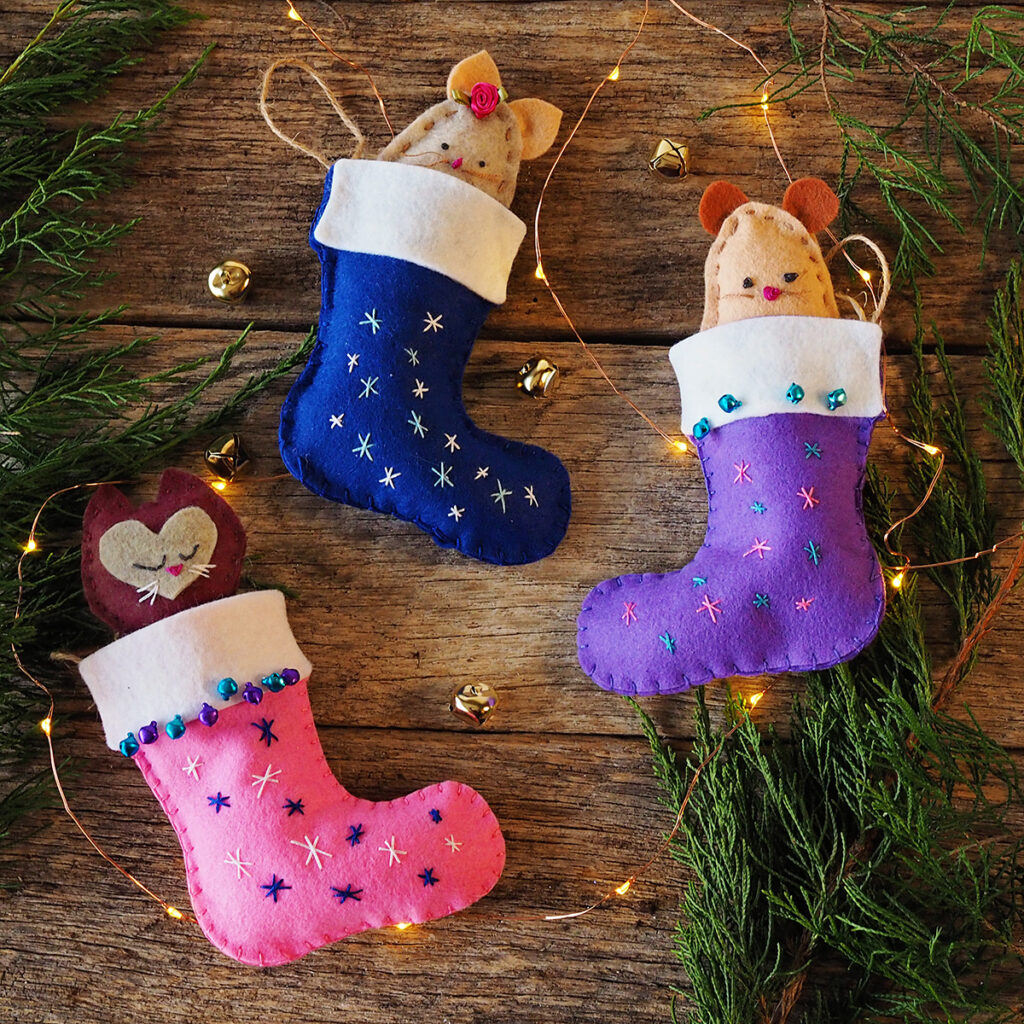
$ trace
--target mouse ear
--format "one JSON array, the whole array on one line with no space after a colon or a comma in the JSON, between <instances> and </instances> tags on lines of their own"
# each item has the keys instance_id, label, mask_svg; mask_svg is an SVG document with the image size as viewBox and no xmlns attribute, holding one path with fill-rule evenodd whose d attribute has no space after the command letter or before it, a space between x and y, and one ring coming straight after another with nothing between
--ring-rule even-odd
<instances>
[{"instance_id":1,"label":"mouse ear","mask_svg":"<svg viewBox=\"0 0 1024 1024\"><path fill-rule=\"evenodd\" d=\"M535 159L548 150L553 143L558 132L562 116L562 110L543 100L535 98L525 98L509 102L508 107L516 118L522 135L522 159L527 160Z\"/></svg>"},{"instance_id":2,"label":"mouse ear","mask_svg":"<svg viewBox=\"0 0 1024 1024\"><path fill-rule=\"evenodd\" d=\"M805 177L795 181L788 187L781 207L802 222L810 233L815 234L823 229L835 219L839 210L839 202L835 193L823 180L813 177Z\"/></svg>"},{"instance_id":3,"label":"mouse ear","mask_svg":"<svg viewBox=\"0 0 1024 1024\"><path fill-rule=\"evenodd\" d=\"M699 207L699 218L702 225L709 234L717 235L725 219L736 209L748 201L748 197L736 186L724 180L718 180L709 185L703 194Z\"/></svg>"},{"instance_id":4,"label":"mouse ear","mask_svg":"<svg viewBox=\"0 0 1024 1024\"><path fill-rule=\"evenodd\" d=\"M501 78L497 66L487 51L482 50L464 59L454 66L449 75L447 85L447 96L453 99L457 92L469 96L475 84L485 82L501 87Z\"/></svg>"}]
</instances>

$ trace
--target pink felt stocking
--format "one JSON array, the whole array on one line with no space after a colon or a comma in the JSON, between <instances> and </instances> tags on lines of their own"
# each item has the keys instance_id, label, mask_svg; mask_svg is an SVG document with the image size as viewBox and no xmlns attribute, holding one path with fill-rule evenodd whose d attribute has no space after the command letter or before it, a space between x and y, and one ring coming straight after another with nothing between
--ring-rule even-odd
<instances>
[{"instance_id":1,"label":"pink felt stocking","mask_svg":"<svg viewBox=\"0 0 1024 1024\"><path fill-rule=\"evenodd\" d=\"M338 783L323 757L305 686L312 667L293 639L280 592L264 591L231 597L178 613L117 640L81 662L80 669L101 714L108 745L134 759L180 837L195 916L211 942L230 957L247 964L266 966L288 963L321 946L360 931L404 922L419 923L454 913L485 895L495 885L504 865L504 841L494 814L473 788L447 781L392 801L377 803L353 797Z\"/></svg>"}]
</instances>

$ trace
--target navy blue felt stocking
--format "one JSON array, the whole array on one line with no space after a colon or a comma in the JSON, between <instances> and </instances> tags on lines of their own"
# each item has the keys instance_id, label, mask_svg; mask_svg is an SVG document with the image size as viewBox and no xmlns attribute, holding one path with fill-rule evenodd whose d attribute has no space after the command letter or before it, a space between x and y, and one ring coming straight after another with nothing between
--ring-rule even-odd
<instances>
[{"instance_id":1,"label":"navy blue felt stocking","mask_svg":"<svg viewBox=\"0 0 1024 1024\"><path fill-rule=\"evenodd\" d=\"M564 535L570 514L570 479L560 460L546 450L482 431L469 419L462 402L462 372L480 328L492 306L504 301L507 274L525 231L523 223L499 203L470 185L428 169L397 163L342 160L327 175L324 198L313 224L311 243L322 263L322 304L316 348L282 408L280 434L281 453L288 470L310 490L333 500L389 514L418 525L440 545L488 562L514 565L540 559L552 552Z\"/></svg>"}]
</instances>

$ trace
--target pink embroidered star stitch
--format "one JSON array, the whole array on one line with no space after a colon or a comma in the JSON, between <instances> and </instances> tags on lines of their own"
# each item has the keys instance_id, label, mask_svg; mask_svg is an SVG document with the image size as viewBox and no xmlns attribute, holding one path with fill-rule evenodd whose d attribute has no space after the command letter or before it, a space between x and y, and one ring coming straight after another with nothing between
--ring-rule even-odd
<instances>
[{"instance_id":1,"label":"pink embroidered star stitch","mask_svg":"<svg viewBox=\"0 0 1024 1024\"><path fill-rule=\"evenodd\" d=\"M803 510L813 509L818 504L820 504L820 500L814 496L814 486L807 488L805 485L796 495L804 500Z\"/></svg>"},{"instance_id":2,"label":"pink embroidered star stitch","mask_svg":"<svg viewBox=\"0 0 1024 1024\"><path fill-rule=\"evenodd\" d=\"M797 610L804 611L808 611L815 598L802 598L795 601L795 606Z\"/></svg>"},{"instance_id":3,"label":"pink embroidered star stitch","mask_svg":"<svg viewBox=\"0 0 1024 1024\"><path fill-rule=\"evenodd\" d=\"M712 601L705 593L702 604L697 608L697 615L704 611L708 612L713 624L717 624L717 620L716 615L722 615L721 601L717 599Z\"/></svg>"},{"instance_id":4,"label":"pink embroidered star stitch","mask_svg":"<svg viewBox=\"0 0 1024 1024\"><path fill-rule=\"evenodd\" d=\"M743 554L744 558L751 554L756 552L761 560L764 560L764 551L771 551L772 549L766 542L755 536L753 544L750 549Z\"/></svg>"},{"instance_id":5,"label":"pink embroidered star stitch","mask_svg":"<svg viewBox=\"0 0 1024 1024\"><path fill-rule=\"evenodd\" d=\"M621 617L627 627L633 622L637 622L637 616L635 610L636 606L636 602L625 601L624 604L625 611Z\"/></svg>"},{"instance_id":6,"label":"pink embroidered star stitch","mask_svg":"<svg viewBox=\"0 0 1024 1024\"><path fill-rule=\"evenodd\" d=\"M752 482L752 479L748 472L751 466L748 462L742 460L734 465L734 469L738 472L733 482L735 484L740 484L743 482Z\"/></svg>"}]
</instances>

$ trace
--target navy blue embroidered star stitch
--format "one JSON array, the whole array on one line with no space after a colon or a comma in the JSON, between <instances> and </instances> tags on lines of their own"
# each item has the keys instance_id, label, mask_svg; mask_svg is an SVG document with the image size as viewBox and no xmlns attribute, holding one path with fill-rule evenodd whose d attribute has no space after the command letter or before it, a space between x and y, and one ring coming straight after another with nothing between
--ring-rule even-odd
<instances>
[{"instance_id":1,"label":"navy blue embroidered star stitch","mask_svg":"<svg viewBox=\"0 0 1024 1024\"><path fill-rule=\"evenodd\" d=\"M260 886L262 889L267 890L265 893L265 898L272 898L275 905L278 901L279 895L282 890L290 890L292 886L286 885L283 878L279 878L273 873L271 882Z\"/></svg>"},{"instance_id":2,"label":"navy blue embroidered star stitch","mask_svg":"<svg viewBox=\"0 0 1024 1024\"><path fill-rule=\"evenodd\" d=\"M279 739L272 731L274 720L267 721L264 717L259 723L253 721L252 726L260 730L260 735L257 742L265 742L268 748L273 742Z\"/></svg>"},{"instance_id":3,"label":"navy blue embroidered star stitch","mask_svg":"<svg viewBox=\"0 0 1024 1024\"><path fill-rule=\"evenodd\" d=\"M303 815L304 815L304 807L302 799L294 800L286 798L286 803L282 807L288 811L288 818L297 813Z\"/></svg>"},{"instance_id":4,"label":"navy blue embroidered star stitch","mask_svg":"<svg viewBox=\"0 0 1024 1024\"><path fill-rule=\"evenodd\" d=\"M216 796L206 796L210 806L214 807L215 813L219 814L220 810L225 807L230 807L230 796L224 796L218 791Z\"/></svg>"},{"instance_id":5,"label":"navy blue embroidered star stitch","mask_svg":"<svg viewBox=\"0 0 1024 1024\"><path fill-rule=\"evenodd\" d=\"M435 808L430 810L429 815L431 819L435 824L439 823L443 820L441 814L439 810Z\"/></svg>"},{"instance_id":6,"label":"navy blue embroidered star stitch","mask_svg":"<svg viewBox=\"0 0 1024 1024\"><path fill-rule=\"evenodd\" d=\"M362 824L349 826L349 833L345 838L352 848L353 847L361 843L364 832Z\"/></svg>"},{"instance_id":7,"label":"navy blue embroidered star stitch","mask_svg":"<svg viewBox=\"0 0 1024 1024\"><path fill-rule=\"evenodd\" d=\"M351 882L343 889L331 886L333 895L339 901L342 905L350 899L357 902L361 901L361 894L364 889L353 889Z\"/></svg>"},{"instance_id":8,"label":"navy blue embroidered star stitch","mask_svg":"<svg viewBox=\"0 0 1024 1024\"><path fill-rule=\"evenodd\" d=\"M433 886L439 882L439 879L433 874L434 870L433 868L425 868L423 872L420 873L416 876L423 880L424 887Z\"/></svg>"}]
</instances>

